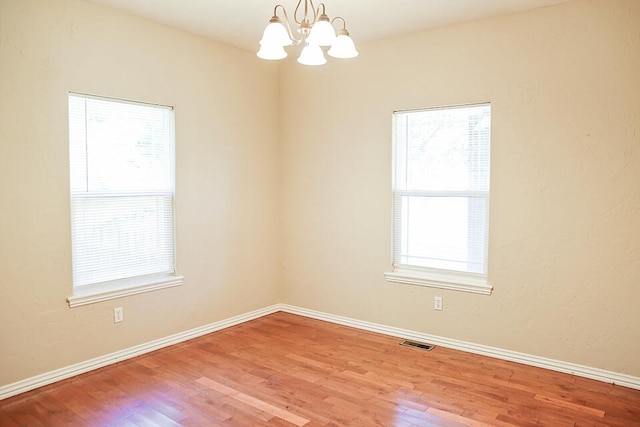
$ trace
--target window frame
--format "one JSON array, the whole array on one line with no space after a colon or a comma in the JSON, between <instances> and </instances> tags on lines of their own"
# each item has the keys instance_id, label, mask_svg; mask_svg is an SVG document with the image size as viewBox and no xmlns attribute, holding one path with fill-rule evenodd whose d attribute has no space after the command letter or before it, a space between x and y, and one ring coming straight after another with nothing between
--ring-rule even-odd
<instances>
[{"instance_id":1,"label":"window frame","mask_svg":"<svg viewBox=\"0 0 640 427\"><path fill-rule=\"evenodd\" d=\"M176 209L175 204L175 115L173 107L131 100L85 94L76 92L69 92L67 97L68 105L67 111L68 127L69 154L71 157L71 140L72 128L70 107L72 98L80 98L117 103L124 105L129 104L166 109L171 111L170 125L171 147L170 157L171 177L171 190L163 192L165 196L170 195L172 246L172 258L173 268L170 272L148 274L107 281L78 285L72 283L72 294L66 299L70 308L152 291L182 285L184 277L177 273L175 226ZM75 194L70 184L70 224L72 232L74 228L73 207L74 200L90 199L95 197L104 198L141 196L146 197L158 196L159 192L152 190L130 193L107 190L95 192L89 191L82 195ZM71 178L72 163L70 159L69 169ZM73 258L73 233L71 239L72 248L71 252ZM72 259L72 269L75 269L75 260ZM84 167L89 167L85 162Z\"/></svg>"},{"instance_id":2,"label":"window frame","mask_svg":"<svg viewBox=\"0 0 640 427\"><path fill-rule=\"evenodd\" d=\"M438 107L394 111L392 117L392 182L391 231L391 260L392 272L384 272L385 279L390 282L423 286L488 295L492 293L493 288L488 282L489 230L489 216L490 187L486 191L466 190L462 191L450 190L399 190L396 181L397 163L400 150L398 146L397 121L400 114L418 113L432 111L487 106L491 107L491 102L479 102L481 103L450 105ZM428 197L432 198L447 197L483 197L486 202L486 219L485 223L486 241L484 262L486 274L476 273L407 264L398 262L397 241L401 236L399 231L402 227L402 223L397 224L395 220L400 219L400 215L396 215L396 211L401 208L401 201L403 197ZM489 141L489 158L491 155L491 135ZM489 170L486 172L490 175L491 168L489 159Z\"/></svg>"}]
</instances>

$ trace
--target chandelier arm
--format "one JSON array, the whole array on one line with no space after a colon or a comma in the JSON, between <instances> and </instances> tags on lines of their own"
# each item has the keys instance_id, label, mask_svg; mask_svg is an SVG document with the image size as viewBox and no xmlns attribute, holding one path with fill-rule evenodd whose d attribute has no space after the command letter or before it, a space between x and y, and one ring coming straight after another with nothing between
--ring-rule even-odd
<instances>
[{"instance_id":1,"label":"chandelier arm","mask_svg":"<svg viewBox=\"0 0 640 427\"><path fill-rule=\"evenodd\" d=\"M291 26L290 19L284 6L283 6L279 4L274 8L274 16L277 16L276 13L277 8L280 7L282 10L285 19L287 32L292 41L294 46L300 45L301 39L296 38L293 33Z\"/></svg>"},{"instance_id":2,"label":"chandelier arm","mask_svg":"<svg viewBox=\"0 0 640 427\"><path fill-rule=\"evenodd\" d=\"M343 24L341 29L346 31L346 20L344 18L340 16L335 16L331 21L332 26L334 22L339 19L341 20Z\"/></svg>"},{"instance_id":3,"label":"chandelier arm","mask_svg":"<svg viewBox=\"0 0 640 427\"><path fill-rule=\"evenodd\" d=\"M311 23L312 24L313 24L317 21L318 13L318 12L313 2L313 0L309 0L310 5L313 12L313 19ZM319 10L319 7L318 8Z\"/></svg>"},{"instance_id":4,"label":"chandelier arm","mask_svg":"<svg viewBox=\"0 0 640 427\"><path fill-rule=\"evenodd\" d=\"M315 12L315 16L326 15L326 7L324 3L319 3L319 4ZM322 7L322 15L320 12L320 7Z\"/></svg>"},{"instance_id":5,"label":"chandelier arm","mask_svg":"<svg viewBox=\"0 0 640 427\"><path fill-rule=\"evenodd\" d=\"M294 11L294 19L295 23L299 25L302 24L303 21L298 19L298 12L302 3L303 0L299 0L298 1L296 7ZM306 19L306 12L307 4L307 0L304 0L305 2L305 12L303 18L303 20Z\"/></svg>"},{"instance_id":6,"label":"chandelier arm","mask_svg":"<svg viewBox=\"0 0 640 427\"><path fill-rule=\"evenodd\" d=\"M311 25L312 25L316 22L319 15L319 8L320 7L316 8L312 0L304 0L304 8L303 15L301 19L299 17L299 11L301 7L303 0L298 0L294 13L294 20L296 24L301 25L306 21ZM309 19L309 7L313 13L313 19ZM325 10L325 6L322 2L321 4L319 4L323 6L323 11Z\"/></svg>"}]
</instances>

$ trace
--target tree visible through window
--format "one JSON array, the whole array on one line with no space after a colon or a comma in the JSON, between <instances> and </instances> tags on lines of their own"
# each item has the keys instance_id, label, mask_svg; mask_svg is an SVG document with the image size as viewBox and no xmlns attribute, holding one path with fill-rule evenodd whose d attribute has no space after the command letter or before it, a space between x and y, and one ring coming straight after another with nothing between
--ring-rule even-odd
<instances>
[{"instance_id":1,"label":"tree visible through window","mask_svg":"<svg viewBox=\"0 0 640 427\"><path fill-rule=\"evenodd\" d=\"M439 280L464 281L464 277L486 282L488 251L488 226L491 108L489 104L399 112L394 113L393 242L393 263L395 272L404 270L424 274L437 272Z\"/></svg>"}]
</instances>

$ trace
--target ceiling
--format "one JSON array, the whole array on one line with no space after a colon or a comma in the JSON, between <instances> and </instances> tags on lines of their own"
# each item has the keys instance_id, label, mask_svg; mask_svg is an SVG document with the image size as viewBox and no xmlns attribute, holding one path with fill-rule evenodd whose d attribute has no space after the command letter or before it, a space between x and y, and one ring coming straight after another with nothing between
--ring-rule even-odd
<instances>
[{"instance_id":1,"label":"ceiling","mask_svg":"<svg viewBox=\"0 0 640 427\"><path fill-rule=\"evenodd\" d=\"M347 27L355 43L379 39L476 19L522 11L564 2L569 0L346 0L324 0L328 17L342 16L346 19ZM258 42L277 2L283 5L291 17L296 5L296 0L88 0L96 3L122 10L141 17L191 32L250 51L258 50Z\"/></svg>"}]
</instances>

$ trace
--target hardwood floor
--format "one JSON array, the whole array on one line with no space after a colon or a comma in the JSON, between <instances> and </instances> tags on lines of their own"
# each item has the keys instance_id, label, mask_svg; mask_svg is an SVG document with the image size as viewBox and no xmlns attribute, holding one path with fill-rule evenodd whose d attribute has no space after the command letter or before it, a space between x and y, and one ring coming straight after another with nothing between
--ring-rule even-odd
<instances>
[{"instance_id":1,"label":"hardwood floor","mask_svg":"<svg viewBox=\"0 0 640 427\"><path fill-rule=\"evenodd\" d=\"M284 313L277 313L259 319L44 387L0 402L0 426L349 426L640 426L640 391L509 362L438 347L429 352L398 345L399 339Z\"/></svg>"}]
</instances>

